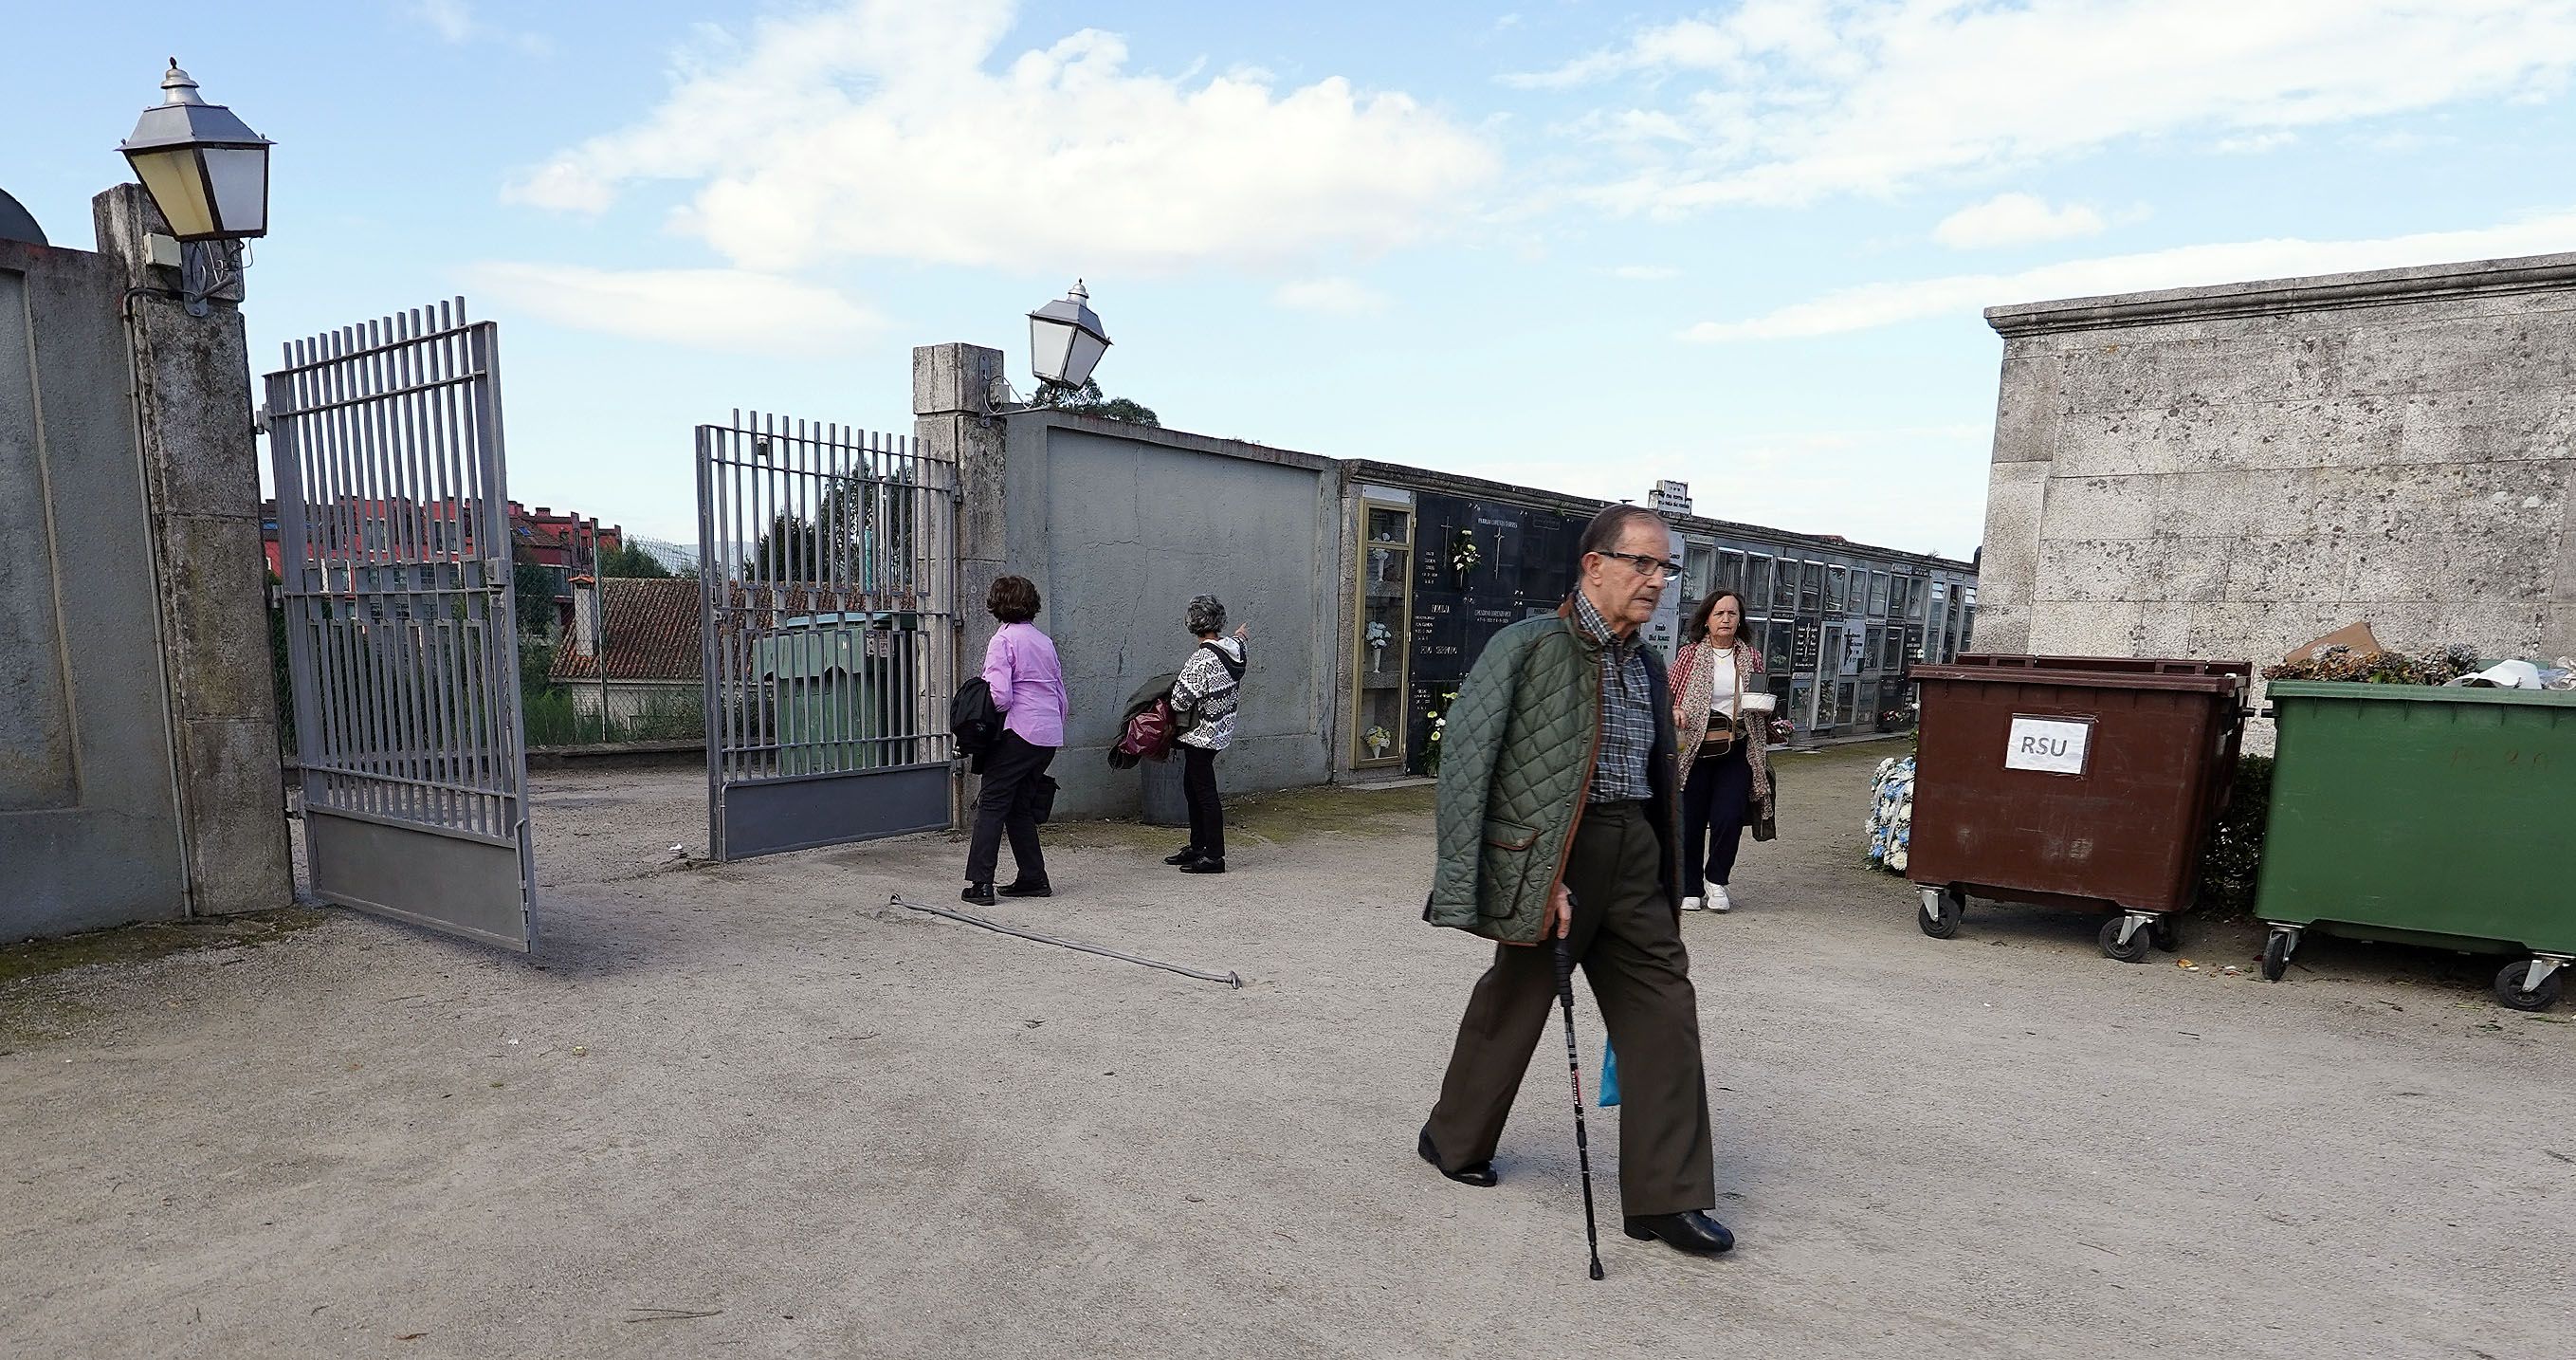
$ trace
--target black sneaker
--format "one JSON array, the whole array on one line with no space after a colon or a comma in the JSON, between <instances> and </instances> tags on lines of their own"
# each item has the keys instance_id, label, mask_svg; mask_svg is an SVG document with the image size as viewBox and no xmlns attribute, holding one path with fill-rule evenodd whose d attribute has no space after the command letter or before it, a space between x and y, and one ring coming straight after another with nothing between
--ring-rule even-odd
<instances>
[{"instance_id":1,"label":"black sneaker","mask_svg":"<svg viewBox=\"0 0 2576 1360\"><path fill-rule=\"evenodd\" d=\"M1033 883L1014 882L1000 887L997 891L1000 897L1013 898L1051 898L1051 886L1047 881L1041 880Z\"/></svg>"},{"instance_id":2,"label":"black sneaker","mask_svg":"<svg viewBox=\"0 0 2576 1360\"><path fill-rule=\"evenodd\" d=\"M1225 862L1221 859L1212 859L1200 858L1180 867L1182 872L1196 874L1221 874L1226 872Z\"/></svg>"},{"instance_id":3,"label":"black sneaker","mask_svg":"<svg viewBox=\"0 0 2576 1360\"><path fill-rule=\"evenodd\" d=\"M1173 866L1186 866L1197 861L1201 856L1197 847L1191 846L1164 858L1163 863Z\"/></svg>"},{"instance_id":4,"label":"black sneaker","mask_svg":"<svg viewBox=\"0 0 2576 1360\"><path fill-rule=\"evenodd\" d=\"M960 896L961 900L970 904L989 906L997 904L994 885L988 882L970 882Z\"/></svg>"}]
</instances>

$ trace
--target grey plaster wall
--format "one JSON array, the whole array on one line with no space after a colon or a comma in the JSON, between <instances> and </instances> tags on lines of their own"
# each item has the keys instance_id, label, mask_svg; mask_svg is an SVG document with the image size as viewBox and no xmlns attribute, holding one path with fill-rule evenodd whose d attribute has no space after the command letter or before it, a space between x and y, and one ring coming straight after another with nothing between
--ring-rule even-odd
<instances>
[{"instance_id":1,"label":"grey plaster wall","mask_svg":"<svg viewBox=\"0 0 2576 1360\"><path fill-rule=\"evenodd\" d=\"M2555 657L2576 651L2576 253L2002 307L1986 314L2004 342L1980 591L1979 650L2277 660L2292 647L2356 620L2368 620L2384 644L2405 650L2460 642L2490 655Z\"/></svg>"},{"instance_id":2,"label":"grey plaster wall","mask_svg":"<svg viewBox=\"0 0 2576 1360\"><path fill-rule=\"evenodd\" d=\"M1341 499L1335 464L1326 458L1053 412L1010 414L1004 502L1008 507L1006 569L1031 576L1047 599L1040 623L1055 638L1066 667L1072 722L1054 769L1068 816L1128 815L1141 810L1141 776L1108 768L1105 757L1129 694L1152 675L1177 669L1194 644L1183 623L1184 606L1194 594L1213 593L1225 602L1232 622L1251 626L1250 661L1235 741L1219 765L1223 789L1240 792L1320 784L1330 779L1331 703L1338 640L1339 594L1332 588Z\"/></svg>"},{"instance_id":3,"label":"grey plaster wall","mask_svg":"<svg viewBox=\"0 0 2576 1360\"><path fill-rule=\"evenodd\" d=\"M126 278L115 260L87 252L0 241L0 941L183 916L188 912L145 494L137 462L131 372L118 308Z\"/></svg>"}]
</instances>

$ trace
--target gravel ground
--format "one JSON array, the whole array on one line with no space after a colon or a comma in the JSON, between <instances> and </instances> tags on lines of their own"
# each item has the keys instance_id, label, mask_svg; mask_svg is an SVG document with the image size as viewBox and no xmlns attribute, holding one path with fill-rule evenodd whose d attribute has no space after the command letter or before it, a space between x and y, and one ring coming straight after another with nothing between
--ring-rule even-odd
<instances>
[{"instance_id":1,"label":"gravel ground","mask_svg":"<svg viewBox=\"0 0 2576 1360\"><path fill-rule=\"evenodd\" d=\"M542 773L537 785L541 947L522 959L339 911L0 952L0 1353L11 1356L1416 1355L1709 1352L1761 1356L2569 1356L2576 1345L2558 1229L2576 1194L2576 1029L2493 1006L2474 964L2315 939L2282 986L2215 972L2260 948L2252 929L2197 926L2185 949L2204 971L2103 960L2088 916L1978 904L1954 941L1920 936L1905 885L1858 867L1867 776L1880 748L1783 759L1784 841L1746 850L1735 915L1689 917L1733 1256L1701 1262L1609 1232L1606 1282L1588 1283L1558 1040L1542 1042L1491 1191L1440 1180L1411 1151L1483 950L1417 919L1428 876L1428 790L1306 792L1240 808L1230 875L1184 878L1156 864L1172 833L1104 823L1049 829L1059 897L988 914L1246 978L1239 991L891 909L890 893L953 904L963 847L934 836L715 867L661 867L668 845L705 843L695 769ZM1616 1215L1615 1110L1590 1118L1604 1216ZM1588 1087L1601 1036L1584 1029Z\"/></svg>"}]
</instances>

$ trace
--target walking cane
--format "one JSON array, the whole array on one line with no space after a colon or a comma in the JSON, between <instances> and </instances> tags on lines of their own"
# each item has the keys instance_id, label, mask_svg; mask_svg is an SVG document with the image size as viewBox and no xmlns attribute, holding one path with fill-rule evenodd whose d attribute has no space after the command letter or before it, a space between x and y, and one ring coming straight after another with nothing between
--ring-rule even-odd
<instances>
[{"instance_id":1,"label":"walking cane","mask_svg":"<svg viewBox=\"0 0 2576 1360\"><path fill-rule=\"evenodd\" d=\"M1572 979L1573 962L1568 939L1561 934L1555 941L1555 968L1557 989L1564 1019L1575 1119L1576 1137L1586 1219L1587 1241L1590 1251L1589 1277L1597 1282L1605 1277L1598 1251L1598 1238L1588 1154L1588 1141L1584 1116L1584 1103L1574 1029Z\"/></svg>"}]
</instances>

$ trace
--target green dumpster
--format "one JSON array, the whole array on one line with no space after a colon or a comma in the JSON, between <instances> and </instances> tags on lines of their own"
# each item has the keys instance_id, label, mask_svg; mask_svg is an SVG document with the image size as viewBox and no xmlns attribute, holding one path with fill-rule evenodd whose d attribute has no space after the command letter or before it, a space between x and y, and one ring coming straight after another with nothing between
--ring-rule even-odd
<instances>
[{"instance_id":1,"label":"green dumpster","mask_svg":"<svg viewBox=\"0 0 2576 1360\"><path fill-rule=\"evenodd\" d=\"M915 733L909 716L911 633L919 628L918 614L849 611L791 617L755 644L755 671L768 688L777 744L775 773L784 776L860 771L912 764Z\"/></svg>"},{"instance_id":2,"label":"green dumpster","mask_svg":"<svg viewBox=\"0 0 2576 1360\"><path fill-rule=\"evenodd\" d=\"M2267 833L2255 911L2272 929L2262 964L2265 978L2278 981L2305 930L2466 951L2520 954L2495 979L2498 999L2518 1009L2541 1010L2558 998L2566 965L2576 957L2576 908L2567 861L2576 833L2576 692L2284 680L2269 685L2278 733Z\"/></svg>"}]
</instances>

